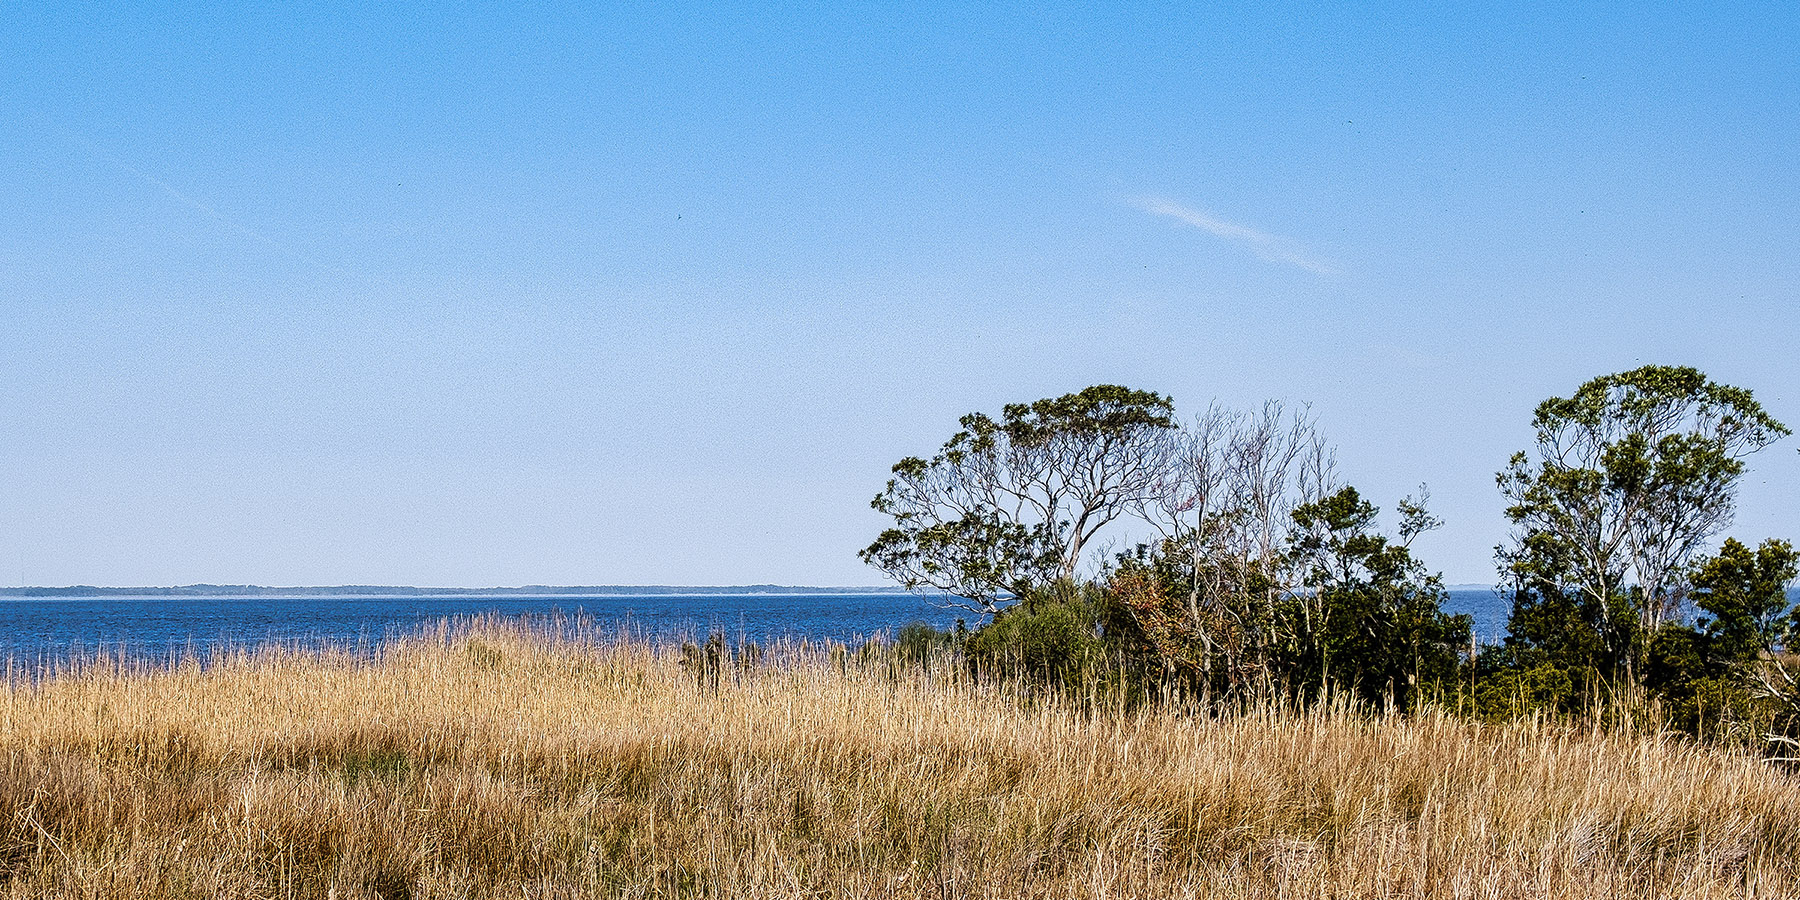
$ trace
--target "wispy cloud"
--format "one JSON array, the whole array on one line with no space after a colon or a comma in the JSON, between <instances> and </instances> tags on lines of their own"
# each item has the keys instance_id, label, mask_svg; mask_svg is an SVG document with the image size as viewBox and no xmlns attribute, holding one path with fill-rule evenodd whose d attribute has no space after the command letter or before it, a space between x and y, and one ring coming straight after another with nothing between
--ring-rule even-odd
<instances>
[{"instance_id":1,"label":"wispy cloud","mask_svg":"<svg viewBox=\"0 0 1800 900\"><path fill-rule=\"evenodd\" d=\"M311 268L342 275L352 274L342 269L321 262L287 244L277 240L225 214L213 206L179 190L168 182L125 161L84 136L70 133L70 137L83 146L95 156L110 165L158 189L177 203L213 221L231 231L260 243Z\"/></svg>"},{"instance_id":2,"label":"wispy cloud","mask_svg":"<svg viewBox=\"0 0 1800 900\"><path fill-rule=\"evenodd\" d=\"M1258 257L1267 261L1288 264L1321 276L1335 276L1341 273L1332 263L1313 255L1289 239L1217 217L1161 197L1144 197L1133 200L1132 205L1154 215L1165 216L1207 232L1219 238L1246 246Z\"/></svg>"},{"instance_id":3,"label":"wispy cloud","mask_svg":"<svg viewBox=\"0 0 1800 900\"><path fill-rule=\"evenodd\" d=\"M198 212L231 230L290 255L299 256L274 239L227 216L215 208L178 190L167 182L121 160L106 155L107 161L124 171L159 189L181 204Z\"/></svg>"}]
</instances>

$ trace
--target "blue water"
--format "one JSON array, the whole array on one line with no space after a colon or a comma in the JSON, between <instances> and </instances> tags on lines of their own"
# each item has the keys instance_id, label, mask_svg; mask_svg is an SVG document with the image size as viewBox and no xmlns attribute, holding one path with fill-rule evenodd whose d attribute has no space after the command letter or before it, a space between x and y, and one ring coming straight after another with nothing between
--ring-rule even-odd
<instances>
[{"instance_id":1,"label":"blue water","mask_svg":"<svg viewBox=\"0 0 1800 900\"><path fill-rule=\"evenodd\" d=\"M732 639L765 642L780 639L857 643L917 621L948 629L958 617L976 617L942 605L940 598L893 592L820 593L663 593L645 594L352 597L333 596L251 597L22 597L0 599L0 656L28 666L101 651L155 661L192 654L203 659L215 650L275 643L302 648L329 646L372 647L434 626L441 620L477 616L582 620L603 635L624 634L653 641L695 640L720 631ZM1495 643L1504 636L1509 603L1491 588L1450 590L1446 610L1473 615L1476 638Z\"/></svg>"},{"instance_id":2,"label":"blue water","mask_svg":"<svg viewBox=\"0 0 1800 900\"><path fill-rule=\"evenodd\" d=\"M1448 591L1448 597L1443 606L1445 611L1455 614L1470 614L1473 618L1474 637L1485 643L1498 643L1506 633L1505 625L1510 611L1510 601L1491 588L1453 589Z\"/></svg>"},{"instance_id":3,"label":"blue water","mask_svg":"<svg viewBox=\"0 0 1800 900\"><path fill-rule=\"evenodd\" d=\"M797 594L656 594L358 597L35 597L0 600L0 658L27 665L89 655L98 650L152 661L193 655L203 659L217 649L249 647L271 643L304 648L328 646L371 647L430 628L442 620L476 616L584 620L601 635L624 634L656 641L686 640L720 631L732 639L765 642L777 639L859 642L917 620L948 629L962 613L942 607L936 599L901 593L820 593Z\"/></svg>"}]
</instances>

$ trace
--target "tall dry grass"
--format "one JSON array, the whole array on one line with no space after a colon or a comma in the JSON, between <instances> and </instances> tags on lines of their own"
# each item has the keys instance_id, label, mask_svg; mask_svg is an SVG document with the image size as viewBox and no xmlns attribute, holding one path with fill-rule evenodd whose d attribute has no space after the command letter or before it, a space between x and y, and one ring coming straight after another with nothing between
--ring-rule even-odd
<instances>
[{"instance_id":1,"label":"tall dry grass","mask_svg":"<svg viewBox=\"0 0 1800 900\"><path fill-rule=\"evenodd\" d=\"M629 642L602 645L487 622L393 646L376 659L270 650L152 672L102 661L46 679L16 679L6 691L0 737L0 889L13 896L98 897L893 897L1789 897L1800 895L1800 784L1756 761L1652 737L1528 723L1496 728L1431 713L1412 718L1269 710L1214 720L1167 710L1111 711L975 685L946 668L921 671L790 650L711 689L679 665L680 655Z\"/></svg>"}]
</instances>

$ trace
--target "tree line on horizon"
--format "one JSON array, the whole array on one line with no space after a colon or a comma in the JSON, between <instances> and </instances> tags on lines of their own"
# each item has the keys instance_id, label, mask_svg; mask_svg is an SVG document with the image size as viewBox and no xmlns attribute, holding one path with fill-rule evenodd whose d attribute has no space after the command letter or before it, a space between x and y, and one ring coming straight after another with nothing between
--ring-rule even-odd
<instances>
[{"instance_id":1,"label":"tree line on horizon","mask_svg":"<svg viewBox=\"0 0 1800 900\"><path fill-rule=\"evenodd\" d=\"M1742 388L1716 383L1694 368L1651 365L1593 379L1535 409L1533 446L1514 454L1496 476L1512 531L1495 552L1501 592L1510 603L1506 638L1489 646L1474 641L1470 617L1445 612L1446 589L1412 550L1413 539L1444 524L1429 511L1427 491L1399 500L1391 533L1378 526L1379 509L1338 475L1333 450L1307 411L1272 402L1250 412L1214 407L1183 421L1166 395L1111 384L968 416L934 456L902 458L872 505L894 521L859 555L906 588L939 590L977 617L973 630L902 629L902 650L952 645L978 671L1061 689L1117 691L1134 698L1177 695L1214 708L1277 696L1305 704L1336 695L1405 711L1433 702L1493 720L1534 713L1637 717L1707 739L1762 747L1788 759L1800 745L1800 608L1790 609L1787 590L1800 571L1800 555L1786 539L1711 544L1730 527L1747 457L1791 433ZM1154 538L1086 567L1100 531L1121 520L1134 522Z\"/></svg>"}]
</instances>

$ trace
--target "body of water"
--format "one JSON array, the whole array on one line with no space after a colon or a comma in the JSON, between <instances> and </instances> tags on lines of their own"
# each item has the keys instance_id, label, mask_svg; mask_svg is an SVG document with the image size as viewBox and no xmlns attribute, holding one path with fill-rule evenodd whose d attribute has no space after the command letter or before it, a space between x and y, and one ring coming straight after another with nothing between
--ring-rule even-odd
<instances>
[{"instance_id":1,"label":"body of water","mask_svg":"<svg viewBox=\"0 0 1800 900\"><path fill-rule=\"evenodd\" d=\"M249 647L270 643L309 648L333 645L372 646L431 627L441 620L477 616L586 619L603 634L627 634L655 641L699 639L720 631L731 639L764 642L780 639L857 643L916 621L947 629L961 616L977 625L976 615L943 606L942 598L894 592L818 592L796 593L694 593L406 596L183 596L15 597L0 600L0 656L28 665L104 652L154 660L193 654L203 658L220 647ZM1476 636L1486 643L1503 637L1509 603L1491 588L1460 588L1449 591L1446 610L1474 616Z\"/></svg>"},{"instance_id":2,"label":"body of water","mask_svg":"<svg viewBox=\"0 0 1800 900\"><path fill-rule=\"evenodd\" d=\"M1448 612L1456 614L1468 614L1472 616L1475 637L1485 643L1497 643L1504 637L1506 621L1510 612L1510 600L1489 587L1451 588L1443 607Z\"/></svg>"},{"instance_id":3,"label":"body of water","mask_svg":"<svg viewBox=\"0 0 1800 900\"><path fill-rule=\"evenodd\" d=\"M962 612L944 608L937 599L896 592L747 593L446 596L366 597L323 596L89 597L19 597L0 600L0 655L27 665L90 654L97 650L152 660L193 654L203 658L215 650L272 643L309 648L328 646L372 646L435 626L440 620L477 616L587 619L603 634L627 634L655 641L693 640L719 631L732 639L765 642L782 638L858 642L917 620L948 629Z\"/></svg>"}]
</instances>

